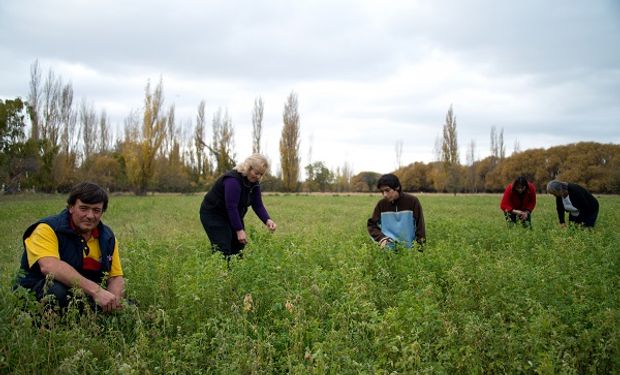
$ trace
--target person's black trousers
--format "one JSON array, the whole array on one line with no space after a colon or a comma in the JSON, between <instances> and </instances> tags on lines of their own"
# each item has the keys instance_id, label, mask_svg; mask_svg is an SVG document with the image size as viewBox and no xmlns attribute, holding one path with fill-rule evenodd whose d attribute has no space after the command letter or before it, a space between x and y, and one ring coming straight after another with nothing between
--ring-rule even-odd
<instances>
[{"instance_id":1,"label":"person's black trousers","mask_svg":"<svg viewBox=\"0 0 620 375\"><path fill-rule=\"evenodd\" d=\"M200 210L200 218L204 229L211 243L213 251L219 251L223 253L223 255L228 256L239 254L245 245L238 241L236 233L231 226L227 218L213 212L205 210Z\"/></svg>"}]
</instances>

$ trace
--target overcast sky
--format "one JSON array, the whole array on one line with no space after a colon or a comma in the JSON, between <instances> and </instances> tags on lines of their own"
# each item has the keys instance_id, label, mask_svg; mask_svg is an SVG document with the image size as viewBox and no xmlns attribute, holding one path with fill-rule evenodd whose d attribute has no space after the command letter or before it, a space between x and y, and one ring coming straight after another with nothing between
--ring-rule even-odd
<instances>
[{"instance_id":1,"label":"overcast sky","mask_svg":"<svg viewBox=\"0 0 620 375\"><path fill-rule=\"evenodd\" d=\"M285 100L293 90L299 98L302 167L310 161L324 161L329 168L342 167L346 161L356 173L367 170L385 173L396 169L396 144L402 142L402 164L434 161L436 140L440 137L448 108L453 106L463 164L469 142L475 141L477 158L488 157L491 126L504 131L504 142L509 155L517 141L521 150L585 141L620 144L620 0L535 0L501 1L495 0L263 1L53 0L1 0L0 5L0 98L27 98L31 64L37 59L44 76L49 69L73 86L77 103L85 98L99 111L106 110L117 135L130 111L143 105L145 84L162 78L166 105L175 104L177 121L191 134L200 100L205 100L209 125L216 110L228 111L234 127L237 161L251 154L252 112L255 98L261 97L265 104L262 146L277 171L279 163L279 144Z\"/></svg>"}]
</instances>

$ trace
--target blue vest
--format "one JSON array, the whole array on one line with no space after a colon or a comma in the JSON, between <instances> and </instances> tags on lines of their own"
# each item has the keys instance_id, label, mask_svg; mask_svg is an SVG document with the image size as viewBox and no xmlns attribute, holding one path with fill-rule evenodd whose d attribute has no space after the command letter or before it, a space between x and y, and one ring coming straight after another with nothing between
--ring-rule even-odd
<instances>
[{"instance_id":1,"label":"blue vest","mask_svg":"<svg viewBox=\"0 0 620 375\"><path fill-rule=\"evenodd\" d=\"M70 215L68 210L64 209L61 213L40 220L32 225L23 234L24 250L21 261L21 274L18 279L18 284L24 287L29 288L33 287L36 283L45 278L40 269L38 262L29 268L25 245L25 241L39 224L44 223L50 226L54 231L58 239L60 260L64 261L74 268L85 277L95 282L100 283L103 277L104 272L109 272L111 268L111 263L115 245L115 238L113 233L109 227L100 222L97 228L99 232L99 244L101 252L101 271L94 271L83 270L83 250L86 246L86 240L70 226Z\"/></svg>"}]
</instances>

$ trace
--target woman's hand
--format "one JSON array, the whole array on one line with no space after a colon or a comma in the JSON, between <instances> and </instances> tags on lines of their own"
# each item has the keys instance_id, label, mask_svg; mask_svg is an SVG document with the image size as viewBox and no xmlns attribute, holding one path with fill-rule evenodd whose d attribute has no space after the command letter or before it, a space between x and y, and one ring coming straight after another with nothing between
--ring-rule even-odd
<instances>
[{"instance_id":1,"label":"woman's hand","mask_svg":"<svg viewBox=\"0 0 620 375\"><path fill-rule=\"evenodd\" d=\"M246 244L248 243L247 239L247 235L245 231L243 229L236 232L238 241L242 244Z\"/></svg>"},{"instance_id":2,"label":"woman's hand","mask_svg":"<svg viewBox=\"0 0 620 375\"><path fill-rule=\"evenodd\" d=\"M273 232L276 230L277 226L277 225L273 220L269 219L268 219L265 224L270 231Z\"/></svg>"},{"instance_id":3,"label":"woman's hand","mask_svg":"<svg viewBox=\"0 0 620 375\"><path fill-rule=\"evenodd\" d=\"M528 211L523 211L515 209L511 211L513 212L512 213L518 216L520 220L526 221L528 215Z\"/></svg>"}]
</instances>

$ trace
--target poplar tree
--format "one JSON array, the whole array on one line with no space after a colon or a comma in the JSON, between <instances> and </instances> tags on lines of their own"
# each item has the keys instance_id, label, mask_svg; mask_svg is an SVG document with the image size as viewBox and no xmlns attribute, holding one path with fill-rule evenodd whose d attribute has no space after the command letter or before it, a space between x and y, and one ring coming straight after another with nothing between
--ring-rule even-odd
<instances>
[{"instance_id":1,"label":"poplar tree","mask_svg":"<svg viewBox=\"0 0 620 375\"><path fill-rule=\"evenodd\" d=\"M61 108L63 104L62 94L63 90L62 80L50 69L45 80L42 85L38 61L34 62L31 68L30 92L28 99L28 112L31 122L31 137L29 141L36 151L33 156L36 160L36 171L33 172L31 182L43 191L50 192L54 191L60 182L58 179L63 177L57 172L58 164L61 159L57 157L61 147L61 123L62 119Z\"/></svg>"},{"instance_id":2,"label":"poplar tree","mask_svg":"<svg viewBox=\"0 0 620 375\"><path fill-rule=\"evenodd\" d=\"M62 128L60 141L61 147L61 151L67 155L75 154L76 152L78 140L76 132L77 128L77 111L75 111L73 104L73 90L72 85L68 84L63 87L61 99L61 112L60 110Z\"/></svg>"},{"instance_id":3,"label":"poplar tree","mask_svg":"<svg viewBox=\"0 0 620 375\"><path fill-rule=\"evenodd\" d=\"M467 165L469 165L468 182L468 187L470 192L477 192L476 179L476 172L475 153L476 145L473 139L469 143L466 156L467 160Z\"/></svg>"},{"instance_id":4,"label":"poplar tree","mask_svg":"<svg viewBox=\"0 0 620 375\"><path fill-rule=\"evenodd\" d=\"M402 167L402 162L403 144L403 140L401 139L397 140L395 145L396 159L396 168L398 169Z\"/></svg>"},{"instance_id":5,"label":"poplar tree","mask_svg":"<svg viewBox=\"0 0 620 375\"><path fill-rule=\"evenodd\" d=\"M503 134L505 133L503 127L498 134L495 126L492 126L490 135L491 141L491 154L495 159L500 161L505 158L505 149L504 138Z\"/></svg>"},{"instance_id":6,"label":"poplar tree","mask_svg":"<svg viewBox=\"0 0 620 375\"><path fill-rule=\"evenodd\" d=\"M459 166L459 160L457 134L456 126L457 128L456 118L453 113L452 104L447 113L444 125L443 126L443 137L441 151L441 160L448 178L447 184L447 188L455 194L458 190L460 177Z\"/></svg>"},{"instance_id":7,"label":"poplar tree","mask_svg":"<svg viewBox=\"0 0 620 375\"><path fill-rule=\"evenodd\" d=\"M199 104L197 112L196 123L194 138L194 142L196 161L198 179L206 176L210 168L209 168L207 155L205 151L206 144L205 140L206 120L206 115L205 110L206 104L203 99Z\"/></svg>"},{"instance_id":8,"label":"poplar tree","mask_svg":"<svg viewBox=\"0 0 620 375\"><path fill-rule=\"evenodd\" d=\"M252 135L253 143L252 149L254 153L261 153L261 142L262 130L263 114L264 106L262 98L258 97L259 98L255 99L252 119L253 129Z\"/></svg>"},{"instance_id":9,"label":"poplar tree","mask_svg":"<svg viewBox=\"0 0 620 375\"><path fill-rule=\"evenodd\" d=\"M154 160L166 136L167 118L164 109L163 83L160 78L159 83L151 93L151 81L147 83L145 91L144 108L141 130L139 134L139 145L137 159L138 167L135 184L135 191L137 195L145 195L149 184L153 176L154 168Z\"/></svg>"},{"instance_id":10,"label":"poplar tree","mask_svg":"<svg viewBox=\"0 0 620 375\"><path fill-rule=\"evenodd\" d=\"M80 132L82 137L83 149L83 160L85 161L89 160L91 156L96 149L97 145L97 117L93 105L88 103L84 98L81 103L79 112L80 124Z\"/></svg>"},{"instance_id":11,"label":"poplar tree","mask_svg":"<svg viewBox=\"0 0 620 375\"><path fill-rule=\"evenodd\" d=\"M31 124L31 131L30 138L34 141L38 141L40 136L39 124L40 120L39 112L41 105L41 74L38 60L36 60L31 66L30 72L29 93L27 102L27 106Z\"/></svg>"},{"instance_id":12,"label":"poplar tree","mask_svg":"<svg viewBox=\"0 0 620 375\"><path fill-rule=\"evenodd\" d=\"M291 92L284 107L283 116L283 128L279 145L282 176L284 189L287 191L297 191L298 183L300 168L300 159L299 155L300 143L300 130L297 95L293 92Z\"/></svg>"},{"instance_id":13,"label":"poplar tree","mask_svg":"<svg viewBox=\"0 0 620 375\"><path fill-rule=\"evenodd\" d=\"M233 168L235 165L235 156L233 152L233 141L234 132L231 120L227 111L222 117L221 107L214 116L212 121L213 135L212 145L208 148L214 157L216 163L215 170L216 174L222 174Z\"/></svg>"},{"instance_id":14,"label":"poplar tree","mask_svg":"<svg viewBox=\"0 0 620 375\"><path fill-rule=\"evenodd\" d=\"M44 83L43 90L43 120L41 129L41 137L49 141L50 145L57 145L59 140L60 132L60 108L62 85L61 78L56 78L55 74L52 69L48 70L48 75Z\"/></svg>"},{"instance_id":15,"label":"poplar tree","mask_svg":"<svg viewBox=\"0 0 620 375\"><path fill-rule=\"evenodd\" d=\"M71 84L66 84L62 89L60 101L60 148L58 156L55 161L54 174L56 181L65 188L75 183L78 179L77 175L78 157L79 132L78 121L78 111L74 108L73 101L73 89Z\"/></svg>"},{"instance_id":16,"label":"poplar tree","mask_svg":"<svg viewBox=\"0 0 620 375\"><path fill-rule=\"evenodd\" d=\"M110 137L110 128L107 113L105 110L102 110L99 118L98 145L98 152L101 154L107 153L110 149L111 140Z\"/></svg>"},{"instance_id":17,"label":"poplar tree","mask_svg":"<svg viewBox=\"0 0 620 375\"><path fill-rule=\"evenodd\" d=\"M491 127L490 136L490 153L493 158L498 158L498 153L499 155L497 141L496 127L494 125Z\"/></svg>"}]
</instances>

